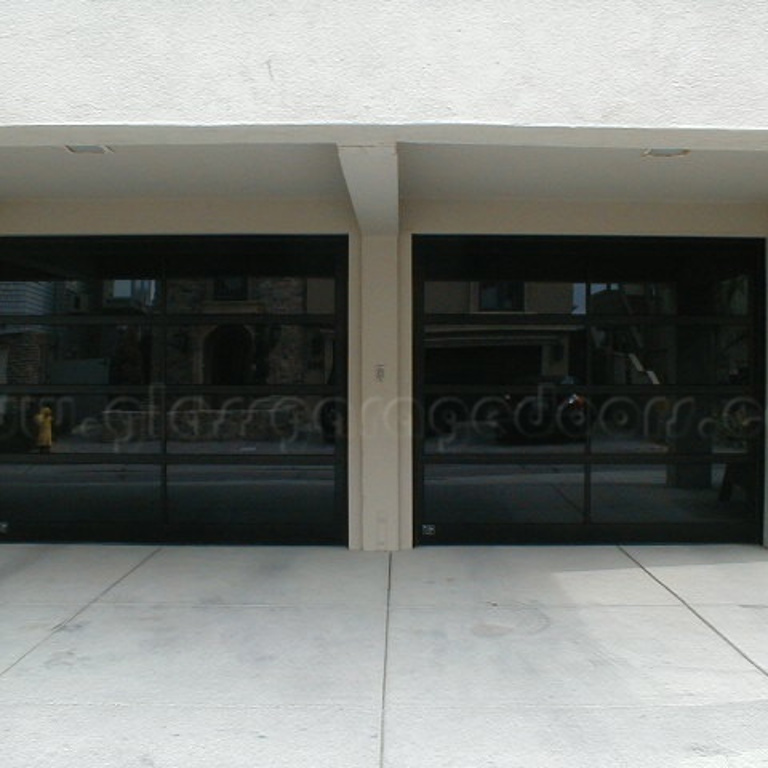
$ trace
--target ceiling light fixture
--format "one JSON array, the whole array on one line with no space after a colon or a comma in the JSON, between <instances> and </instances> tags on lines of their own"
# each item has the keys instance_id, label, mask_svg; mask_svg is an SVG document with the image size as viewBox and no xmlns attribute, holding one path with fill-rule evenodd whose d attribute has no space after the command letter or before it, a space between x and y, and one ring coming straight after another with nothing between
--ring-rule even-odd
<instances>
[{"instance_id":1,"label":"ceiling light fixture","mask_svg":"<svg viewBox=\"0 0 768 768\"><path fill-rule=\"evenodd\" d=\"M683 157L689 155L691 151L690 149L678 148L651 148L646 150L642 153L644 157L667 158Z\"/></svg>"},{"instance_id":2,"label":"ceiling light fixture","mask_svg":"<svg viewBox=\"0 0 768 768\"><path fill-rule=\"evenodd\" d=\"M83 145L66 145L64 149L73 154L97 154L102 155L111 153L114 151L109 147L104 145L90 144L92 145L85 144Z\"/></svg>"}]
</instances>

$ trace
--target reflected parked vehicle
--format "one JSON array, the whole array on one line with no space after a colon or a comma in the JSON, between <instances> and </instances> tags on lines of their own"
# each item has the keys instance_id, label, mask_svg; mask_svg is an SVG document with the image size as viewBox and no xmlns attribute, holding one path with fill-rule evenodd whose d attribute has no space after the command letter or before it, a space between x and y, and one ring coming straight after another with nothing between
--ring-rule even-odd
<instances>
[{"instance_id":1,"label":"reflected parked vehicle","mask_svg":"<svg viewBox=\"0 0 768 768\"><path fill-rule=\"evenodd\" d=\"M540 387L536 393L528 395L446 396L427 400L426 431L428 435L448 435L463 428L479 436L490 437L506 442L585 440L589 421L589 411L587 399L577 392L563 394L546 385Z\"/></svg>"}]
</instances>

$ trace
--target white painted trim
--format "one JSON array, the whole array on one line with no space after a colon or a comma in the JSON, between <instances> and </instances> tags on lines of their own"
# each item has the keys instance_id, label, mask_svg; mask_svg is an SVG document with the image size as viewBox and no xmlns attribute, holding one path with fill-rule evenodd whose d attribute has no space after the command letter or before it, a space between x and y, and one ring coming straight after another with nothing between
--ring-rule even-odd
<instances>
[{"instance_id":1,"label":"white painted trim","mask_svg":"<svg viewBox=\"0 0 768 768\"><path fill-rule=\"evenodd\" d=\"M245 124L207 124L198 120L193 123L96 124L0 124L0 147L45 147L78 144L125 145L203 145L263 143L296 144L326 144L348 146L394 145L400 143L427 144L463 144L529 147L638 148L679 146L696 150L768 151L768 131L764 128L737 128L681 126L520 124L481 122L365 123Z\"/></svg>"}]
</instances>

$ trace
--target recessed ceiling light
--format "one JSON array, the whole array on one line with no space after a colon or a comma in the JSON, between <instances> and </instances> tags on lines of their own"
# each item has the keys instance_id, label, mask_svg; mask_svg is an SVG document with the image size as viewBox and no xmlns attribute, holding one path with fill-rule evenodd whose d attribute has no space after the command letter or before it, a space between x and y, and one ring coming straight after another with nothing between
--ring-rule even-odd
<instances>
[{"instance_id":1,"label":"recessed ceiling light","mask_svg":"<svg viewBox=\"0 0 768 768\"><path fill-rule=\"evenodd\" d=\"M99 154L101 155L114 152L109 146L93 144L91 145L85 145L66 145L65 149L72 154Z\"/></svg>"},{"instance_id":2,"label":"recessed ceiling light","mask_svg":"<svg viewBox=\"0 0 768 768\"><path fill-rule=\"evenodd\" d=\"M682 148L652 148L650 149L646 149L643 153L643 157L666 158L682 157L690 154L691 150Z\"/></svg>"}]
</instances>

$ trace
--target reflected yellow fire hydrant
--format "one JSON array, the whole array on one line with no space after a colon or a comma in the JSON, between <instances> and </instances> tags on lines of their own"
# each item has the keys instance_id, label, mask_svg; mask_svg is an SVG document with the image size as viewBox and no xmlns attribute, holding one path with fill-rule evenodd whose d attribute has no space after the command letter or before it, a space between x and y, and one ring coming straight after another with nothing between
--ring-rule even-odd
<instances>
[{"instance_id":1,"label":"reflected yellow fire hydrant","mask_svg":"<svg viewBox=\"0 0 768 768\"><path fill-rule=\"evenodd\" d=\"M37 430L35 443L37 450L41 453L49 453L53 443L53 413L51 408L46 406L42 408L34 418L34 422Z\"/></svg>"}]
</instances>

